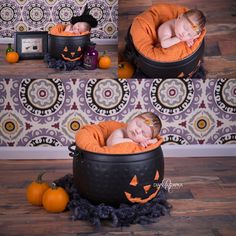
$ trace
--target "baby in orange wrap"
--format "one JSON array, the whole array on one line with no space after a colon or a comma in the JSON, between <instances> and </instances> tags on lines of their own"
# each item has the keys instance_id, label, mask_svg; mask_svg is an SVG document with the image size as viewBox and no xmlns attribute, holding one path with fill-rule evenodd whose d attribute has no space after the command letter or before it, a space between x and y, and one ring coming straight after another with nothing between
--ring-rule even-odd
<instances>
[{"instance_id":1,"label":"baby in orange wrap","mask_svg":"<svg viewBox=\"0 0 236 236\"><path fill-rule=\"evenodd\" d=\"M144 147L146 147L151 144L155 143L158 141L156 137L159 133L162 125L160 120L158 116L153 113L149 112L146 112L136 116L128 122L126 128L124 128L116 129L108 138L106 143L108 147L119 143L128 142L134 142Z\"/></svg>"},{"instance_id":2,"label":"baby in orange wrap","mask_svg":"<svg viewBox=\"0 0 236 236\"><path fill-rule=\"evenodd\" d=\"M86 4L83 14L80 16L75 16L71 18L70 22L71 23L67 25L61 24L60 23L55 26L50 30L50 34L56 35L67 36L73 36L82 35L90 33L91 29L91 28L95 28L97 26L98 22L93 16L89 14L89 10L87 5Z\"/></svg>"},{"instance_id":3,"label":"baby in orange wrap","mask_svg":"<svg viewBox=\"0 0 236 236\"><path fill-rule=\"evenodd\" d=\"M172 19L165 22L158 28L157 32L160 43L163 49L164 48L168 48L178 43L183 41L186 42L189 47L190 47L194 44L194 40L198 38L200 35L204 27L205 27L206 19L203 13L199 10L195 9L192 9L182 14L176 19Z\"/></svg>"}]
</instances>

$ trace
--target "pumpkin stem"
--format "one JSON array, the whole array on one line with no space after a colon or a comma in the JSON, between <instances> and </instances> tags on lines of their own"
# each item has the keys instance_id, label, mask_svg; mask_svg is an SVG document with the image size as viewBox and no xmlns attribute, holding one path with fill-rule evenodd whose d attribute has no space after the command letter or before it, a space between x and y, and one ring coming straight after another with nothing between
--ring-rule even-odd
<instances>
[{"instance_id":1,"label":"pumpkin stem","mask_svg":"<svg viewBox=\"0 0 236 236\"><path fill-rule=\"evenodd\" d=\"M118 66L121 70L122 69L126 66L122 63L119 63Z\"/></svg>"},{"instance_id":2,"label":"pumpkin stem","mask_svg":"<svg viewBox=\"0 0 236 236\"><path fill-rule=\"evenodd\" d=\"M46 172L45 171L40 173L39 174L36 181L38 183L42 183L43 181L42 182L42 177Z\"/></svg>"},{"instance_id":3,"label":"pumpkin stem","mask_svg":"<svg viewBox=\"0 0 236 236\"><path fill-rule=\"evenodd\" d=\"M57 186L55 182L54 181L51 185L51 187L53 190L57 189Z\"/></svg>"},{"instance_id":4,"label":"pumpkin stem","mask_svg":"<svg viewBox=\"0 0 236 236\"><path fill-rule=\"evenodd\" d=\"M105 56L107 54L105 50L103 52L103 56Z\"/></svg>"}]
</instances>

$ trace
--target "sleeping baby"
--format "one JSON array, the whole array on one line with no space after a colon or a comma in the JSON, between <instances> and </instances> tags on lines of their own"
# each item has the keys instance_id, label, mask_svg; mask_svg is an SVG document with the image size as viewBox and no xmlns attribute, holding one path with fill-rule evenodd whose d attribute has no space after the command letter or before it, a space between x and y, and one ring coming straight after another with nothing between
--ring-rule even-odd
<instances>
[{"instance_id":1,"label":"sleeping baby","mask_svg":"<svg viewBox=\"0 0 236 236\"><path fill-rule=\"evenodd\" d=\"M159 40L161 44L162 48L168 48L180 42L186 42L189 47L190 47L194 44L194 40L196 40L200 35L204 27L205 27L206 19L203 13L199 10L195 9L192 9L182 14L176 19L172 19L165 22L159 27L157 32Z\"/></svg>"},{"instance_id":2,"label":"sleeping baby","mask_svg":"<svg viewBox=\"0 0 236 236\"><path fill-rule=\"evenodd\" d=\"M90 32L92 27L93 28L96 27L98 23L96 19L91 15L87 14L89 13L84 14L84 13L80 16L76 16L71 18L70 23L71 24L67 25L64 31L67 32L69 32L77 34L81 34L86 32ZM85 12L89 11L85 9Z\"/></svg>"},{"instance_id":3,"label":"sleeping baby","mask_svg":"<svg viewBox=\"0 0 236 236\"><path fill-rule=\"evenodd\" d=\"M106 144L107 146L111 146L119 143L128 142L133 142L145 147L158 141L156 137L159 133L162 125L160 120L158 116L153 113L149 112L146 112L136 116L128 122L126 127L117 129L108 137Z\"/></svg>"},{"instance_id":4,"label":"sleeping baby","mask_svg":"<svg viewBox=\"0 0 236 236\"><path fill-rule=\"evenodd\" d=\"M64 31L67 32L78 34L83 34L81 33L89 32L91 31L91 27L90 24L89 24L86 22L78 22L74 24L71 24L67 25Z\"/></svg>"},{"instance_id":5,"label":"sleeping baby","mask_svg":"<svg viewBox=\"0 0 236 236\"><path fill-rule=\"evenodd\" d=\"M50 31L51 34L56 35L61 35L65 36L65 35L69 36L85 34L90 32L91 30L91 28L93 28L97 27L98 22L96 18L89 14L90 13L87 4L82 15L78 16L73 16L70 21L70 24L66 25L60 23L53 27L52 28Z\"/></svg>"}]
</instances>

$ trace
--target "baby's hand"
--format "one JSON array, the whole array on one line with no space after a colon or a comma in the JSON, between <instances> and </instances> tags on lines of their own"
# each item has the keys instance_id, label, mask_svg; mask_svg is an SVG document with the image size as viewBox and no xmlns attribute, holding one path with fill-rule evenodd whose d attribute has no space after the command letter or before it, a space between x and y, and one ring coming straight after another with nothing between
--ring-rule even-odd
<instances>
[{"instance_id":1,"label":"baby's hand","mask_svg":"<svg viewBox=\"0 0 236 236\"><path fill-rule=\"evenodd\" d=\"M199 32L199 34L195 36L191 39L187 40L186 42L189 48L190 47L191 47L195 42L198 37L199 39L200 34Z\"/></svg>"},{"instance_id":2,"label":"baby's hand","mask_svg":"<svg viewBox=\"0 0 236 236\"><path fill-rule=\"evenodd\" d=\"M72 25L67 25L65 29L65 32L72 32L73 28L72 30Z\"/></svg>"},{"instance_id":3,"label":"baby's hand","mask_svg":"<svg viewBox=\"0 0 236 236\"><path fill-rule=\"evenodd\" d=\"M194 39L190 39L185 42L187 43L188 47L191 47L194 43Z\"/></svg>"},{"instance_id":4,"label":"baby's hand","mask_svg":"<svg viewBox=\"0 0 236 236\"><path fill-rule=\"evenodd\" d=\"M155 138L153 139L147 140L140 143L141 146L146 147L151 144L153 144L157 142L157 139Z\"/></svg>"}]
</instances>

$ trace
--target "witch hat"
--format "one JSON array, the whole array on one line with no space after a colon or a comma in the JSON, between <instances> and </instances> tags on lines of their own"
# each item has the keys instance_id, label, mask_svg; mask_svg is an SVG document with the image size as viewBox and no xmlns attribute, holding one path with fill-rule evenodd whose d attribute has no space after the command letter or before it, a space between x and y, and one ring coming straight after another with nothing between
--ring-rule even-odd
<instances>
[{"instance_id":1,"label":"witch hat","mask_svg":"<svg viewBox=\"0 0 236 236\"><path fill-rule=\"evenodd\" d=\"M89 10L87 4L86 5L84 11L81 16L76 16L71 18L70 23L73 25L78 22L87 22L91 27L92 28L96 27L98 23L97 19L96 19L91 15L89 14Z\"/></svg>"}]
</instances>

